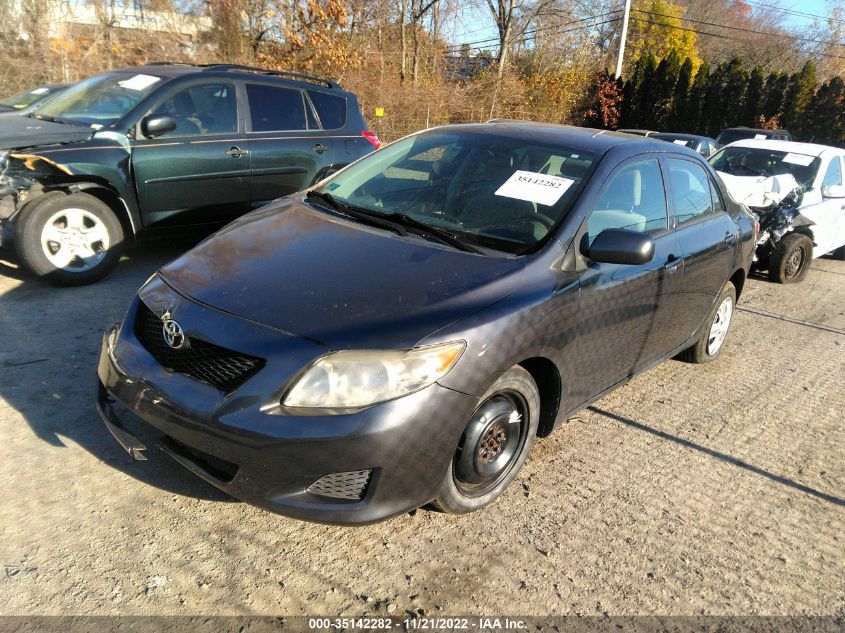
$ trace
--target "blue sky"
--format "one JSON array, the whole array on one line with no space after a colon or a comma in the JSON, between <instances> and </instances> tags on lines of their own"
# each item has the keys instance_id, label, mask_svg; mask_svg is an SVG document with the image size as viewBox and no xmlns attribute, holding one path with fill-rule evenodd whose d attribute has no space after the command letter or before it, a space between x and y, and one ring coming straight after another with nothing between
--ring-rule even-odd
<instances>
[{"instance_id":1,"label":"blue sky","mask_svg":"<svg viewBox=\"0 0 845 633\"><path fill-rule=\"evenodd\" d=\"M488 9L486 0L464 0L457 21L449 36L449 40L456 44L468 42L475 42L495 38L497 33ZM775 5L787 10L818 15L827 15L830 8L836 6L845 8L845 0L754 0L753 5ZM788 25L795 27L810 23L813 18L778 12ZM478 48L495 48L495 42L480 44ZM763 7L755 6L759 11Z\"/></svg>"}]
</instances>

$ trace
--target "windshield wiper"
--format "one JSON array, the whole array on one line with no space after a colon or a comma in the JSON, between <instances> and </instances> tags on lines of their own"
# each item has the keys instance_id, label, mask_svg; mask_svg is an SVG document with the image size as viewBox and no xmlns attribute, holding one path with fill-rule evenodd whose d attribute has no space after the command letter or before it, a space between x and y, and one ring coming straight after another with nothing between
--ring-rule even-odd
<instances>
[{"instance_id":1,"label":"windshield wiper","mask_svg":"<svg viewBox=\"0 0 845 633\"><path fill-rule=\"evenodd\" d=\"M73 121L59 118L48 115L40 114L36 111L30 113L26 115L37 120L41 120L65 125L78 126L86 126L86 124L81 122Z\"/></svg>"},{"instance_id":2,"label":"windshield wiper","mask_svg":"<svg viewBox=\"0 0 845 633\"><path fill-rule=\"evenodd\" d=\"M403 236L408 234L406 227L411 229L416 234L432 237L442 243L463 251L482 254L481 250L461 240L454 234L445 230L434 227L401 213L386 214L353 205L339 200L329 193L313 190L307 193L307 197L315 197L328 203L333 209L366 223L393 231Z\"/></svg>"},{"instance_id":3,"label":"windshield wiper","mask_svg":"<svg viewBox=\"0 0 845 633\"><path fill-rule=\"evenodd\" d=\"M443 229L426 224L402 213L393 213L385 215L386 218L395 221L413 229L415 233L431 236L443 243L463 251L480 254L481 250L461 240L455 234Z\"/></svg>"},{"instance_id":4,"label":"windshield wiper","mask_svg":"<svg viewBox=\"0 0 845 633\"><path fill-rule=\"evenodd\" d=\"M340 213L358 220L364 223L391 231L403 236L407 235L407 231L402 225L383 218L382 214L375 212L371 212L362 208L353 206L339 200L329 193L313 190L306 194L306 198L316 198L324 201L329 204L332 209Z\"/></svg>"}]
</instances>

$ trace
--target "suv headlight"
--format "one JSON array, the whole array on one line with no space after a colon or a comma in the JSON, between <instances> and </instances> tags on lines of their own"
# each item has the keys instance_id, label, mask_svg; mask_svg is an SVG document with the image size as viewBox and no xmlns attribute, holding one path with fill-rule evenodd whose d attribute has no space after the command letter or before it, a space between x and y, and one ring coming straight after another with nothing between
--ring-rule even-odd
<instances>
[{"instance_id":1,"label":"suv headlight","mask_svg":"<svg viewBox=\"0 0 845 633\"><path fill-rule=\"evenodd\" d=\"M457 361L465 347L465 342L459 341L406 351L343 351L330 354L318 359L302 374L282 399L282 406L293 408L347 409L361 408L409 394L432 384L447 374Z\"/></svg>"}]
</instances>

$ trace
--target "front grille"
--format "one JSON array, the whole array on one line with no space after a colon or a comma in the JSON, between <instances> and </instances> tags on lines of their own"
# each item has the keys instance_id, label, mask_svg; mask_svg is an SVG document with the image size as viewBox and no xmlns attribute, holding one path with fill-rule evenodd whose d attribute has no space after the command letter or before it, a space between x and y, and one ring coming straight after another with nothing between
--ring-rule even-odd
<instances>
[{"instance_id":1,"label":"front grille","mask_svg":"<svg viewBox=\"0 0 845 633\"><path fill-rule=\"evenodd\" d=\"M372 474L371 470L331 473L320 478L307 488L307 492L327 497L350 500L361 500L364 496Z\"/></svg>"},{"instance_id":2,"label":"front grille","mask_svg":"<svg viewBox=\"0 0 845 633\"><path fill-rule=\"evenodd\" d=\"M148 352L167 370L184 375L213 386L227 393L233 391L263 368L265 360L240 353L194 338L188 338L185 346L179 349L172 349L164 340L161 319L141 301L139 305L135 331L137 338Z\"/></svg>"}]
</instances>

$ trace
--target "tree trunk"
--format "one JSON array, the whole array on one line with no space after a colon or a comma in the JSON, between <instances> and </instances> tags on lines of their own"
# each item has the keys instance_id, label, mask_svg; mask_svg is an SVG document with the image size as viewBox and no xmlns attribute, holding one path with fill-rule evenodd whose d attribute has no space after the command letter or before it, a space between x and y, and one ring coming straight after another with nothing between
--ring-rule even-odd
<instances>
[{"instance_id":1,"label":"tree trunk","mask_svg":"<svg viewBox=\"0 0 845 633\"><path fill-rule=\"evenodd\" d=\"M418 25L415 21L412 25L412 40L413 44L412 63L412 82L414 86L418 86L419 60L419 40Z\"/></svg>"},{"instance_id":2,"label":"tree trunk","mask_svg":"<svg viewBox=\"0 0 845 633\"><path fill-rule=\"evenodd\" d=\"M497 82L501 82L504 72L505 66L507 62L507 58L511 27L509 22L500 35L500 46L497 58Z\"/></svg>"},{"instance_id":3,"label":"tree trunk","mask_svg":"<svg viewBox=\"0 0 845 633\"><path fill-rule=\"evenodd\" d=\"M406 9L407 9L405 0L400 3L400 83L404 83L406 76L406 66L407 46L405 26Z\"/></svg>"}]
</instances>

